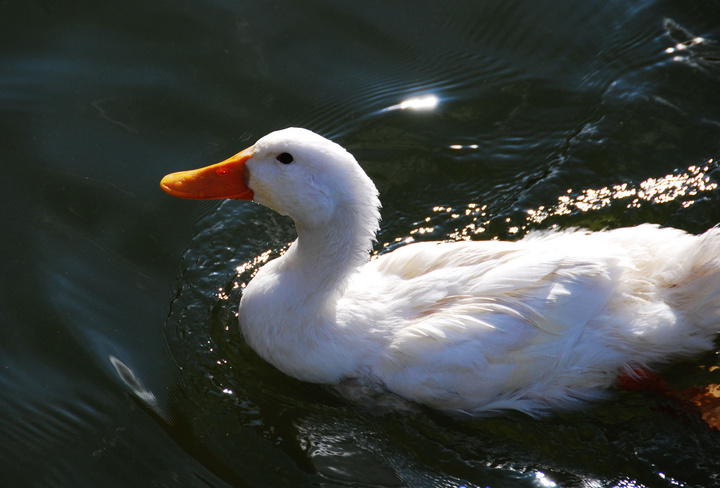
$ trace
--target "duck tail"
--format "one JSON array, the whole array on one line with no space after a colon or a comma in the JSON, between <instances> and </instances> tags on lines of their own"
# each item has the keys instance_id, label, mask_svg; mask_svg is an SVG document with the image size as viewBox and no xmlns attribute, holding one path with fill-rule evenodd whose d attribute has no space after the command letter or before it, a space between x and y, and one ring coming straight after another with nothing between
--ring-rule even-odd
<instances>
[{"instance_id":1,"label":"duck tail","mask_svg":"<svg viewBox=\"0 0 720 488\"><path fill-rule=\"evenodd\" d=\"M720 228L715 227L698 236L687 236L693 238L685 246L681 246L675 257L677 266L674 279L665 285L665 301L677 310L682 311L688 321L694 325L694 330L690 329L688 333L707 337L711 344L714 336L720 332Z\"/></svg>"}]
</instances>

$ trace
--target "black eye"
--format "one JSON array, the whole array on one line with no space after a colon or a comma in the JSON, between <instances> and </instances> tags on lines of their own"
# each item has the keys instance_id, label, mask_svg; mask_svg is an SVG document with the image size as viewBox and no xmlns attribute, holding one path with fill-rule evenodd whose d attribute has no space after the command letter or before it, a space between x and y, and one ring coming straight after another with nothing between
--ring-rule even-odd
<instances>
[{"instance_id":1,"label":"black eye","mask_svg":"<svg viewBox=\"0 0 720 488\"><path fill-rule=\"evenodd\" d=\"M289 164L293 162L294 160L293 156L290 154L285 152L280 154L276 157L277 160L283 164Z\"/></svg>"}]
</instances>

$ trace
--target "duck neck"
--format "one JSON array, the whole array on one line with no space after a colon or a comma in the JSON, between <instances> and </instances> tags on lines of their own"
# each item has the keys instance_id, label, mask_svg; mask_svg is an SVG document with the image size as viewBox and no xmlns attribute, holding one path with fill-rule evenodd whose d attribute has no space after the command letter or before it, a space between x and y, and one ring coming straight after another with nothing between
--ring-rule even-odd
<instances>
[{"instance_id":1,"label":"duck neck","mask_svg":"<svg viewBox=\"0 0 720 488\"><path fill-rule=\"evenodd\" d=\"M298 237L285 254L263 267L248 285L242 297L239 315L241 327L247 342L264 358L289 375L309 381L334 382L351 373L358 366L345 355L337 351L351 350L355 343L336 327L338 318L337 311L338 301L344 294L351 276L369 260L369 254L379 222L379 201L371 196L368 202L335 210L334 215L319 222L295 220Z\"/></svg>"},{"instance_id":2,"label":"duck neck","mask_svg":"<svg viewBox=\"0 0 720 488\"><path fill-rule=\"evenodd\" d=\"M337 298L342 292L349 276L368 261L375 230L369 231L350 225L357 222L337 218L335 222L320 226L309 226L296 222L298 237L286 255L286 263L301 280L298 285L318 298Z\"/></svg>"}]
</instances>

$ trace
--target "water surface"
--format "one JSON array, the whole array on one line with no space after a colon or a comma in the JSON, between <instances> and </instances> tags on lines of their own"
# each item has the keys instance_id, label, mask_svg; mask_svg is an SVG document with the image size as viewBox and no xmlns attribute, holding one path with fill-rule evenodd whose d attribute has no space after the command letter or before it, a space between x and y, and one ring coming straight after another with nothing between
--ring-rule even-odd
<instances>
[{"instance_id":1,"label":"water surface","mask_svg":"<svg viewBox=\"0 0 720 488\"><path fill-rule=\"evenodd\" d=\"M716 2L639 1L337 2L40 2L0 2L0 187L4 196L0 349L1 486L202 486L685 487L720 485L720 439L689 406L647 392L614 392L606 402L539 420L513 414L485 419L454 419L429 411L379 413L339 399L329 389L288 379L258 358L242 341L236 326L237 302L256 267L282 252L295 235L290 221L247 202L187 202L166 197L157 186L163 174L221 161L273 130L296 124L335 139L354 153L381 191L383 222L375 252L385 252L412 240L518 239L532 230L576 226L598 229L652 222L698 233L720 223L720 27L720 8ZM662 375L677 388L720 384L720 349L668 368ZM419 110L406 101L430 97L437 103Z\"/></svg>"}]
</instances>

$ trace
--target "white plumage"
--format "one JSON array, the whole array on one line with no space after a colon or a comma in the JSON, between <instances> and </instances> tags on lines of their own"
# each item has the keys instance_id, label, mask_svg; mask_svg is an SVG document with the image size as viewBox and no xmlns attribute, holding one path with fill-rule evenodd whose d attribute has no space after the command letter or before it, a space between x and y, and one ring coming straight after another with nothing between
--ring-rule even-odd
<instances>
[{"instance_id":1,"label":"white plumage","mask_svg":"<svg viewBox=\"0 0 720 488\"><path fill-rule=\"evenodd\" d=\"M646 225L594 233L578 230L532 233L518 242L456 242L411 244L369 261L369 253L379 222L379 202L375 186L347 150L307 130L292 128L267 135L246 151L213 167L166 176L161 186L169 193L186 198L250 198L294 219L299 237L283 256L263 266L244 291L240 306L240 324L245 340L262 357L287 374L306 381L334 384L349 380L362 386L387 390L407 400L439 409L473 414L513 408L533 414L599 397L622 375L711 349L715 334L720 331L720 232L714 228L697 237L675 229Z\"/></svg>"}]
</instances>

